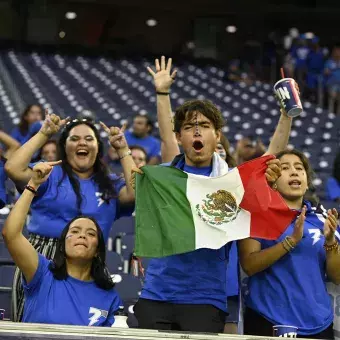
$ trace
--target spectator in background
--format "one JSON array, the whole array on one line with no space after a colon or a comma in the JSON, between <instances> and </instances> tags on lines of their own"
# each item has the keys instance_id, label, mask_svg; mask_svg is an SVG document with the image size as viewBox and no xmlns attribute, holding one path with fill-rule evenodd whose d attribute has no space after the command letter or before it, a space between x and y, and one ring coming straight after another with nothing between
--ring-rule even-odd
<instances>
[{"instance_id":1,"label":"spectator in background","mask_svg":"<svg viewBox=\"0 0 340 340\"><path fill-rule=\"evenodd\" d=\"M237 165L239 165L254 158L262 156L266 151L266 149L264 145L260 139L258 139L255 141L250 137L245 137L241 139L237 142L237 143L235 152L234 157L236 161Z\"/></svg>"},{"instance_id":2,"label":"spectator in background","mask_svg":"<svg viewBox=\"0 0 340 340\"><path fill-rule=\"evenodd\" d=\"M109 145L105 155L103 158L104 165L105 163L111 171L112 172L117 174L122 172L121 162L120 162L118 153L117 152L114 148Z\"/></svg>"},{"instance_id":3,"label":"spectator in background","mask_svg":"<svg viewBox=\"0 0 340 340\"><path fill-rule=\"evenodd\" d=\"M147 164L147 160L148 160L146 151L144 148L137 145L132 145L130 148L132 158L136 166L139 168Z\"/></svg>"},{"instance_id":4,"label":"spectator in background","mask_svg":"<svg viewBox=\"0 0 340 340\"><path fill-rule=\"evenodd\" d=\"M4 168L6 162L8 158L10 158L15 151L20 147L20 143L4 132L0 130L0 143L3 148L4 146L4 149L0 148L0 209L1 209L6 205L8 201L7 198L6 185L7 175Z\"/></svg>"},{"instance_id":5,"label":"spectator in background","mask_svg":"<svg viewBox=\"0 0 340 340\"><path fill-rule=\"evenodd\" d=\"M27 227L30 234L29 240L37 251L45 255L48 259L53 258L57 245L57 241L61 234L63 226L78 215L85 215L94 217L102 229L106 242L113 222L123 214L121 210L134 201L134 193L130 185L131 169L135 167L122 130L117 128L105 129L109 136L111 145L116 149L121 161L126 182L114 174L110 174L101 162L103 154L103 145L98 131L92 121L74 119L67 123L61 134L58 144L60 153L61 165L55 166L53 171L45 183L40 186L38 194L31 207L32 216ZM6 170L11 178L22 190L32 176L30 161L34 153L42 147L52 135L58 132L66 121L53 114L47 116L40 131L19 149L15 153L6 164ZM24 295L20 281L21 274L17 271L14 279L13 300L13 319L17 321L21 320ZM134 207L130 209L124 209L124 214L131 215Z\"/></svg>"},{"instance_id":6,"label":"spectator in background","mask_svg":"<svg viewBox=\"0 0 340 340\"><path fill-rule=\"evenodd\" d=\"M46 142L40 150L40 152L38 158L40 160L51 162L58 160L57 141L55 140L50 140Z\"/></svg>"},{"instance_id":7,"label":"spectator in background","mask_svg":"<svg viewBox=\"0 0 340 340\"><path fill-rule=\"evenodd\" d=\"M126 131L125 135L128 145L137 145L142 147L146 150L149 161L148 164L157 164L160 162L161 152L161 145L160 140L152 136L151 133L153 128L153 124L150 118L146 115L137 114L134 118L133 122L132 131Z\"/></svg>"},{"instance_id":8,"label":"spectator in background","mask_svg":"<svg viewBox=\"0 0 340 340\"><path fill-rule=\"evenodd\" d=\"M276 154L282 165L282 175L276 182L276 188L290 209L300 212L300 216L288 226L285 232L276 240L254 239L250 238L239 241L240 262L246 274L250 276L248 283L248 292L245 298L246 308L244 322L245 335L272 336L273 332L273 325L286 325L298 327L297 331L298 337L322 339L334 339L333 328L333 308L326 287L326 277L336 284L340 284L340 255L338 241L335 237L338 215L335 209L326 211L315 209L310 202L304 200L304 196L312 180L312 170L307 158L303 153L296 150L287 151Z\"/></svg>"},{"instance_id":9,"label":"spectator in background","mask_svg":"<svg viewBox=\"0 0 340 340\"><path fill-rule=\"evenodd\" d=\"M22 145L28 141L32 136L40 130L41 126L40 122L44 120L44 112L41 106L36 104L34 104L26 107L26 108L22 114L18 127L14 128L11 133L11 136L15 139Z\"/></svg>"},{"instance_id":10,"label":"spectator in background","mask_svg":"<svg viewBox=\"0 0 340 340\"><path fill-rule=\"evenodd\" d=\"M303 93L304 89L305 80L307 72L307 58L310 51L306 37L302 34L297 42L297 45L292 48L291 53L292 57L294 61L295 71L295 78L300 87L301 92Z\"/></svg>"},{"instance_id":11,"label":"spectator in background","mask_svg":"<svg viewBox=\"0 0 340 340\"><path fill-rule=\"evenodd\" d=\"M307 57L306 63L307 67L307 79L306 83L308 92L306 94L311 100L316 101L318 88L323 86L323 71L324 67L325 59L323 51L319 45L319 39L316 37L314 37L311 42L311 49Z\"/></svg>"},{"instance_id":12,"label":"spectator in background","mask_svg":"<svg viewBox=\"0 0 340 340\"><path fill-rule=\"evenodd\" d=\"M222 134L221 133L221 138L220 143L218 143L216 150L215 150L223 160L225 160L229 167L230 168L236 167L237 166L235 161L231 153L230 152L230 144L227 138Z\"/></svg>"},{"instance_id":13,"label":"spectator in background","mask_svg":"<svg viewBox=\"0 0 340 340\"><path fill-rule=\"evenodd\" d=\"M324 73L326 77L326 84L328 92L329 97L328 102L328 106L329 112L335 112L335 102L337 102L337 114L340 114L340 56L340 46L336 45L333 49L331 58L326 61L324 69Z\"/></svg>"},{"instance_id":14,"label":"spectator in background","mask_svg":"<svg viewBox=\"0 0 340 340\"><path fill-rule=\"evenodd\" d=\"M340 204L340 150L339 150L334 161L333 170L333 176L327 180L327 190L328 198L333 201L338 202L336 203Z\"/></svg>"},{"instance_id":15,"label":"spectator in background","mask_svg":"<svg viewBox=\"0 0 340 340\"><path fill-rule=\"evenodd\" d=\"M24 311L23 322L36 323L59 324L86 326L103 326L110 327L114 322L114 314L119 308L121 301L114 289L114 285L105 265L105 243L102 231L98 224L92 217L78 216L72 219L66 226L62 226L62 231L59 239L56 254L51 262L37 251L25 237L22 232L30 207L41 185L45 184L53 169L53 166L61 162L49 162L47 163L39 163L34 166L31 178L7 219L2 232L6 245L14 261L23 273L23 282L26 300Z\"/></svg>"}]
</instances>

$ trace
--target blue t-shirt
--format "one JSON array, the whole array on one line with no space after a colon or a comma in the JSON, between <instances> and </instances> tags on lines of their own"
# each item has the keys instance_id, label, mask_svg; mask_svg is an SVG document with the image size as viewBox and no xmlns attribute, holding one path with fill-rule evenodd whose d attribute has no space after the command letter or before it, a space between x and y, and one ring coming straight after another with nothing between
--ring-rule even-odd
<instances>
[{"instance_id":1,"label":"blue t-shirt","mask_svg":"<svg viewBox=\"0 0 340 340\"><path fill-rule=\"evenodd\" d=\"M7 201L6 187L5 185L7 177L7 176L4 169L4 162L1 158L0 160L0 208L3 208L5 205Z\"/></svg>"},{"instance_id":2,"label":"blue t-shirt","mask_svg":"<svg viewBox=\"0 0 340 340\"><path fill-rule=\"evenodd\" d=\"M248 307L256 311L272 323L277 325L289 325L298 327L298 335L314 335L329 327L333 320L333 310L330 298L326 289L326 254L323 247L325 239L323 233L324 216L316 212L316 208L312 208L309 202L306 202L308 208L304 228L303 238L294 250L285 255L279 260L267 269L250 277L248 283L248 293L244 301ZM294 221L276 241L260 240L262 249L267 249L283 241L285 237L292 234L294 227Z\"/></svg>"},{"instance_id":3,"label":"blue t-shirt","mask_svg":"<svg viewBox=\"0 0 340 340\"><path fill-rule=\"evenodd\" d=\"M327 182L327 190L328 198L333 201L340 199L340 184L335 177L330 177Z\"/></svg>"},{"instance_id":4,"label":"blue t-shirt","mask_svg":"<svg viewBox=\"0 0 340 340\"><path fill-rule=\"evenodd\" d=\"M226 287L226 267L229 247L225 246L217 250L209 249L200 249L188 253L150 260L146 274L145 283L141 294L141 298L180 304L207 304L212 305L226 312L226 302L227 298ZM187 172L199 175L209 176L212 169L211 167L199 168L183 165L182 169Z\"/></svg>"},{"instance_id":5,"label":"blue t-shirt","mask_svg":"<svg viewBox=\"0 0 340 340\"><path fill-rule=\"evenodd\" d=\"M235 241L231 243L231 244L228 261L227 270L226 288L228 297L234 296L238 296L239 294L239 270L238 266L239 262L238 253L237 242Z\"/></svg>"},{"instance_id":6,"label":"blue t-shirt","mask_svg":"<svg viewBox=\"0 0 340 340\"><path fill-rule=\"evenodd\" d=\"M63 175L62 166L55 166L48 180L39 187L38 191L38 195L33 201L31 208L31 218L27 227L29 232L43 236L55 238L59 238L64 228L69 221L80 214L77 209L76 196L67 175L58 188L58 184ZM81 214L95 218L103 232L105 241L108 239L110 229L120 213L118 198L111 199L108 204L101 198L101 194L97 185L92 178L84 179L78 178L82 195ZM115 175L110 175L114 183L117 195L125 184L124 180ZM133 211L132 206L130 210L125 212L126 215L131 215Z\"/></svg>"},{"instance_id":7,"label":"blue t-shirt","mask_svg":"<svg viewBox=\"0 0 340 340\"><path fill-rule=\"evenodd\" d=\"M160 140L150 135L143 138L139 138L135 136L132 132L126 130L125 135L126 139L129 146L137 145L143 147L146 151L149 159L153 157L157 157L161 158L161 145Z\"/></svg>"},{"instance_id":8,"label":"blue t-shirt","mask_svg":"<svg viewBox=\"0 0 340 340\"><path fill-rule=\"evenodd\" d=\"M11 133L11 137L15 139L22 145L26 143L29 139L39 131L42 125L42 121L38 121L31 124L27 133L26 134L22 134L19 129L18 127L14 128Z\"/></svg>"},{"instance_id":9,"label":"blue t-shirt","mask_svg":"<svg viewBox=\"0 0 340 340\"><path fill-rule=\"evenodd\" d=\"M327 79L327 85L339 85L340 83L340 62L337 62L332 59L330 59L326 61L325 65L325 69L327 69L331 72Z\"/></svg>"},{"instance_id":10,"label":"blue t-shirt","mask_svg":"<svg viewBox=\"0 0 340 340\"><path fill-rule=\"evenodd\" d=\"M56 280L49 268L50 262L43 255L39 254L39 262L37 270L29 285L23 280L25 299L23 322L33 323L74 325L83 326L102 326L110 327L114 322L114 314L122 303L114 289L106 290L100 288L92 281L85 282L69 276L64 280Z\"/></svg>"},{"instance_id":11,"label":"blue t-shirt","mask_svg":"<svg viewBox=\"0 0 340 340\"><path fill-rule=\"evenodd\" d=\"M300 46L292 50L291 54L295 61L295 67L297 68L301 68L306 66L306 63L307 57L310 51L310 48L306 46Z\"/></svg>"},{"instance_id":12,"label":"blue t-shirt","mask_svg":"<svg viewBox=\"0 0 340 340\"><path fill-rule=\"evenodd\" d=\"M307 59L307 63L308 71L310 72L319 74L322 73L324 66L324 55L321 50L317 51L311 50L308 55Z\"/></svg>"}]
</instances>

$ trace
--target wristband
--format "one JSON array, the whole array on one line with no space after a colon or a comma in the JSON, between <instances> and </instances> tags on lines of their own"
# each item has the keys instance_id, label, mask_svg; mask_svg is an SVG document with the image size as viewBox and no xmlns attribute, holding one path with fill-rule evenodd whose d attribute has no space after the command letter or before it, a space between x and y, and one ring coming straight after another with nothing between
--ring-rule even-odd
<instances>
[{"instance_id":1,"label":"wristband","mask_svg":"<svg viewBox=\"0 0 340 340\"><path fill-rule=\"evenodd\" d=\"M170 95L170 92L157 92L159 91L155 92L158 94L156 95L162 95L167 96L165 95Z\"/></svg>"},{"instance_id":2,"label":"wristband","mask_svg":"<svg viewBox=\"0 0 340 340\"><path fill-rule=\"evenodd\" d=\"M27 190L34 194L36 197L37 195L37 190L32 187L33 186L27 185L25 187L26 191Z\"/></svg>"},{"instance_id":3,"label":"wristband","mask_svg":"<svg viewBox=\"0 0 340 340\"><path fill-rule=\"evenodd\" d=\"M126 152L126 153L119 157L119 160L121 160L127 156L131 155L132 153L130 149Z\"/></svg>"},{"instance_id":4,"label":"wristband","mask_svg":"<svg viewBox=\"0 0 340 340\"><path fill-rule=\"evenodd\" d=\"M326 251L330 251L337 250L339 245L337 241L335 241L335 243L329 246L330 245L324 244L324 248Z\"/></svg>"}]
</instances>

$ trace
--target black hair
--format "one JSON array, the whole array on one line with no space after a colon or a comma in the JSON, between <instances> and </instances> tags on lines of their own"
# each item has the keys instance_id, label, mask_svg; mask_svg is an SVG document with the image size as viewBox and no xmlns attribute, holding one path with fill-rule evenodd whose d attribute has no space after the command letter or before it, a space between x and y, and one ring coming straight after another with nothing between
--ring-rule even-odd
<instances>
[{"instance_id":1,"label":"black hair","mask_svg":"<svg viewBox=\"0 0 340 340\"><path fill-rule=\"evenodd\" d=\"M56 252L50 265L49 266L50 271L52 272L55 279L60 280L65 280L68 276L66 262L66 250L65 244L66 236L69 230L71 224L76 220L81 218L85 218L91 220L95 225L97 230L98 240L98 251L97 255L93 258L91 268L91 275L95 282L97 286L105 290L109 290L113 288L114 284L108 271L106 265L106 251L104 238L103 233L97 222L94 218L87 216L80 215L72 219L66 226L63 230L61 235L57 243Z\"/></svg>"},{"instance_id":2,"label":"black hair","mask_svg":"<svg viewBox=\"0 0 340 340\"><path fill-rule=\"evenodd\" d=\"M44 111L40 105L38 104L31 104L26 107L21 115L20 120L18 127L21 134L26 135L29 129L29 124L26 119L27 116L32 107L36 106L40 108L42 116L42 120L43 119L45 118Z\"/></svg>"},{"instance_id":3,"label":"black hair","mask_svg":"<svg viewBox=\"0 0 340 340\"><path fill-rule=\"evenodd\" d=\"M191 100L186 102L182 105L176 109L174 119L174 131L179 133L185 121L192 119L194 114L198 112L202 114L207 118L212 121L215 130L219 130L224 126L224 121L221 113L215 105L211 102L207 100Z\"/></svg>"},{"instance_id":4,"label":"black hair","mask_svg":"<svg viewBox=\"0 0 340 340\"><path fill-rule=\"evenodd\" d=\"M311 165L308 159L303 152L300 151L296 149L291 149L293 150L285 150L280 152L276 154L276 158L279 159L283 157L285 155L294 155L298 157L301 161L303 165L306 172L307 179L307 183L310 190L314 190L314 186L312 182L314 178L315 175Z\"/></svg>"},{"instance_id":5,"label":"black hair","mask_svg":"<svg viewBox=\"0 0 340 340\"><path fill-rule=\"evenodd\" d=\"M333 166L333 176L340 184L340 150L339 150L335 158Z\"/></svg>"},{"instance_id":6,"label":"black hair","mask_svg":"<svg viewBox=\"0 0 340 340\"><path fill-rule=\"evenodd\" d=\"M75 175L70 164L68 163L65 149L66 141L72 128L78 125L86 125L93 130L98 144L98 152L93 166L94 170L93 180L98 186L99 190L102 194L102 198L105 203L109 203L109 199L118 197L112 181L110 177L108 168L102 161L104 150L104 146L99 134L99 132L91 120L85 119L74 119L66 125L60 136L58 144L58 154L62 163L63 176L59 181L57 187L59 188L66 177L68 177L74 192L77 198L77 206L79 214L81 214L81 205L83 199L80 190L80 184L78 179Z\"/></svg>"},{"instance_id":7,"label":"black hair","mask_svg":"<svg viewBox=\"0 0 340 340\"><path fill-rule=\"evenodd\" d=\"M150 117L150 116L143 114L138 114L134 116L134 118L141 117L145 119L146 121L146 123L149 129L150 134L151 133L154 127L154 124L151 118Z\"/></svg>"}]
</instances>

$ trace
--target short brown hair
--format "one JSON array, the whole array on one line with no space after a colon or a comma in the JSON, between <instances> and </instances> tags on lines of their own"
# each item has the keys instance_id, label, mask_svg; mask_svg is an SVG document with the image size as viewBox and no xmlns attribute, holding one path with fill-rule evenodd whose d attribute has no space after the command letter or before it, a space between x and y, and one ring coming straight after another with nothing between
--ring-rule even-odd
<instances>
[{"instance_id":1,"label":"short brown hair","mask_svg":"<svg viewBox=\"0 0 340 340\"><path fill-rule=\"evenodd\" d=\"M174 131L179 133L182 127L184 122L188 119L192 119L194 113L199 112L207 118L212 121L215 130L219 130L223 127L224 123L223 118L221 113L215 105L211 102L207 100L191 100L186 102L176 109L174 119Z\"/></svg>"},{"instance_id":2,"label":"short brown hair","mask_svg":"<svg viewBox=\"0 0 340 340\"><path fill-rule=\"evenodd\" d=\"M313 189L313 184L312 182L315 176L314 172L308 159L305 155L305 154L300 151L296 149L289 150L287 149L276 154L276 159L280 159L285 155L294 155L298 157L301 161L305 169L307 177L307 181L309 189Z\"/></svg>"}]
</instances>

